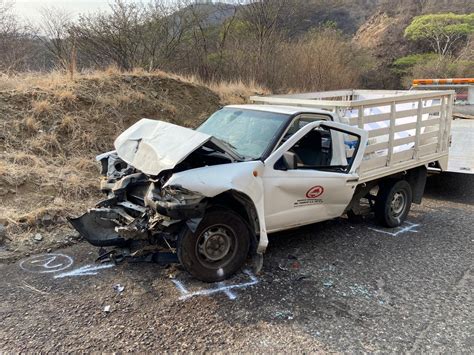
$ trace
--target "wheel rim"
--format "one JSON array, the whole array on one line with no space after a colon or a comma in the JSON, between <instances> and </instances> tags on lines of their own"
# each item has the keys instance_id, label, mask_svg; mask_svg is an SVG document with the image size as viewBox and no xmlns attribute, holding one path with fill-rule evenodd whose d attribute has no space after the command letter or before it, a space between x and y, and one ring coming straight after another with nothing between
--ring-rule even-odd
<instances>
[{"instance_id":1,"label":"wheel rim","mask_svg":"<svg viewBox=\"0 0 474 355\"><path fill-rule=\"evenodd\" d=\"M223 225L215 225L207 228L199 235L197 244L196 245L196 254L200 263L206 267L217 268L224 266L230 261L235 254L236 248L236 241L237 239L234 231L229 226Z\"/></svg>"},{"instance_id":2,"label":"wheel rim","mask_svg":"<svg viewBox=\"0 0 474 355\"><path fill-rule=\"evenodd\" d=\"M391 214L393 217L397 217L401 216L404 212L406 208L407 200L407 194L402 190L395 192L392 198L390 205L390 210Z\"/></svg>"}]
</instances>

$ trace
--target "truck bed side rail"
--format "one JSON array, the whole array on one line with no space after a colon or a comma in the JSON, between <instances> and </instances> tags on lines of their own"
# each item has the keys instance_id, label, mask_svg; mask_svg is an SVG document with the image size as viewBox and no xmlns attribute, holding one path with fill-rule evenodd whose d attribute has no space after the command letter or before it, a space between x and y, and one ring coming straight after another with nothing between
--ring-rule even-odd
<instances>
[{"instance_id":1,"label":"truck bed side rail","mask_svg":"<svg viewBox=\"0 0 474 355\"><path fill-rule=\"evenodd\" d=\"M441 91L411 91L342 90L325 92L261 97L255 96L251 97L252 101L266 104L287 105L319 108L335 112L339 121L368 131L369 140L365 150L364 158L359 171L361 181L382 177L401 170L407 169L437 161L447 161L451 120L454 97L454 91L447 90Z\"/></svg>"}]
</instances>

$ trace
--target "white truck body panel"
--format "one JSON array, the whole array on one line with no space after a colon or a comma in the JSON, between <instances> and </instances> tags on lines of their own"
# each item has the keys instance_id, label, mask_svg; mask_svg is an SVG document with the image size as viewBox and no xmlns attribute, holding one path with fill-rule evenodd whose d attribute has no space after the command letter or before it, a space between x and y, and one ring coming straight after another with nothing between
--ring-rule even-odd
<instances>
[{"instance_id":1,"label":"white truck body panel","mask_svg":"<svg viewBox=\"0 0 474 355\"><path fill-rule=\"evenodd\" d=\"M457 119L452 121L451 128L452 139L451 140L451 146L449 150L449 158L447 171L459 173L474 174L474 119Z\"/></svg>"}]
</instances>

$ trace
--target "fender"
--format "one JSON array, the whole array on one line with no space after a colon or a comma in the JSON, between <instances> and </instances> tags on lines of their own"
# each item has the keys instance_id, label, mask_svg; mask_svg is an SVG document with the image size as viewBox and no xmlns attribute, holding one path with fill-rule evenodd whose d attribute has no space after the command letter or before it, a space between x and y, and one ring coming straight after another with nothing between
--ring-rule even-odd
<instances>
[{"instance_id":1,"label":"fender","mask_svg":"<svg viewBox=\"0 0 474 355\"><path fill-rule=\"evenodd\" d=\"M254 204L259 222L260 230L260 236L257 251L260 254L264 253L268 244L268 239L265 222L264 213L264 204L263 183L261 177L264 167L263 161L250 161L246 162L234 163L203 167L189 170L173 174L163 187L179 186L211 198L230 190L238 191L248 196Z\"/></svg>"}]
</instances>

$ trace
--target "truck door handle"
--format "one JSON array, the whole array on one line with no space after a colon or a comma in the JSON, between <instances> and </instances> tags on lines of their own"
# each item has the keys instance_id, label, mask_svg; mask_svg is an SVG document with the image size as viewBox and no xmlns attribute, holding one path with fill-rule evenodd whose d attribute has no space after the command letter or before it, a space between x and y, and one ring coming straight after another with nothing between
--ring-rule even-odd
<instances>
[{"instance_id":1,"label":"truck door handle","mask_svg":"<svg viewBox=\"0 0 474 355\"><path fill-rule=\"evenodd\" d=\"M359 180L359 178L354 178L346 180L347 183L358 182Z\"/></svg>"}]
</instances>

